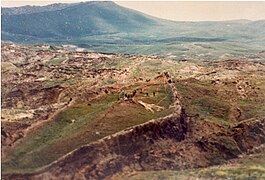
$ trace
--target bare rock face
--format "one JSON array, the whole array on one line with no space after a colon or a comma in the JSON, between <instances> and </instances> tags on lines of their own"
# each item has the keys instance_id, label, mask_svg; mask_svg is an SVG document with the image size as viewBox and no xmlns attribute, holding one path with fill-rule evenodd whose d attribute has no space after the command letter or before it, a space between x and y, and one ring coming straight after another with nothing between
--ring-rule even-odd
<instances>
[{"instance_id":1,"label":"bare rock face","mask_svg":"<svg viewBox=\"0 0 265 180\"><path fill-rule=\"evenodd\" d=\"M231 129L230 132L231 133L233 138L237 143L239 147L242 151L247 151L253 148L265 143L265 118L257 120L258 119L251 119L240 122L239 124Z\"/></svg>"},{"instance_id":2,"label":"bare rock face","mask_svg":"<svg viewBox=\"0 0 265 180\"><path fill-rule=\"evenodd\" d=\"M20 103L22 103L22 107L27 107L36 108L43 105L51 104L56 103L57 100L60 93L62 92L63 88L57 85L58 86L48 87L47 88L39 87L30 89L26 86L28 85L22 85L21 83L20 88L19 88L9 92L10 93L5 94L3 98L4 99L2 107L6 108L7 107L11 107L16 106Z\"/></svg>"},{"instance_id":3,"label":"bare rock face","mask_svg":"<svg viewBox=\"0 0 265 180\"><path fill-rule=\"evenodd\" d=\"M251 120L242 121L237 125L226 130L222 129L221 131L204 136L199 139L195 141L195 145L200 148L204 155L207 161L208 161L207 166L221 164L230 159L237 158L241 154L246 152L265 143L265 119L249 119Z\"/></svg>"}]
</instances>

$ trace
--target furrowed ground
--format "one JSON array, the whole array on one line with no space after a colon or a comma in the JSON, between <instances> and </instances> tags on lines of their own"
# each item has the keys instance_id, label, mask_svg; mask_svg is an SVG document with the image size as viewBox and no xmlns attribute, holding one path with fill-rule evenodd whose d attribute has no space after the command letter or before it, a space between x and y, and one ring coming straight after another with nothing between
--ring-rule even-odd
<instances>
[{"instance_id":1,"label":"furrowed ground","mask_svg":"<svg viewBox=\"0 0 265 180\"><path fill-rule=\"evenodd\" d=\"M131 128L145 134L141 128L147 128L147 133L142 137L151 137L150 144L136 144L141 151L116 158L113 153L109 156L102 151L95 152L107 157L111 156L118 165L109 167L103 159L95 159L101 165L96 168L97 173L88 173L87 178L109 177L138 179L147 178L159 179L164 178L213 178L243 178L251 177L262 178L265 162L263 145L265 143L264 130L265 100L265 64L260 60L265 58L264 52L255 55L259 61L252 60L248 62L248 56L241 57L224 61L208 62L178 61L166 60L151 56L74 52L60 47L50 46L26 46L11 44L2 44L2 143L3 147L2 156L2 173L8 175L17 174L34 173L46 166L59 160L59 163L73 154L82 153L82 147L92 147L99 141L99 149L103 148L100 144L105 137L115 135L118 139L120 131ZM147 123L151 120L166 117L175 111L172 105L174 97L170 84L175 87L180 97L180 101L183 111L180 117L187 122L184 139L179 142L171 138L173 130L169 129L158 130L158 138L151 139L153 133ZM84 169L89 169L89 164L82 164ZM173 78L166 79L164 74L169 74ZM121 172L110 171L119 167ZM163 125L167 127L173 126L158 123L158 127ZM132 143L122 141L123 146ZM128 135L123 135L129 138L135 138ZM147 125L141 126L145 122Z\"/></svg>"}]
</instances>

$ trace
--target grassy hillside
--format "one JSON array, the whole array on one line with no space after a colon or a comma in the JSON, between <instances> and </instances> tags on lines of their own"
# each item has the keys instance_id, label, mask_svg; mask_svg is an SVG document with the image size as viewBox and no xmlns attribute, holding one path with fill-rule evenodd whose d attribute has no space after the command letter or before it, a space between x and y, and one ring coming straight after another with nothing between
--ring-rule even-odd
<instances>
[{"instance_id":1,"label":"grassy hillside","mask_svg":"<svg viewBox=\"0 0 265 180\"><path fill-rule=\"evenodd\" d=\"M152 119L166 116L172 112L168 108L171 103L171 92L163 87L165 85L152 85L154 86L145 87L145 91L150 93L150 96L141 95L137 95L136 98L147 103L153 103L165 108L165 110L152 112L147 110L139 104L124 102L118 100L118 94L114 94L106 95L90 102L81 102L69 107L57 115L54 120L30 135L22 144L18 145L14 151L10 152L7 159L3 159L3 172L6 173L16 172L25 173L48 164L56 160L67 153L81 146L95 141L135 125L140 124ZM127 91L131 91L136 88L133 87L124 89ZM152 92L156 92L156 96L151 96ZM137 86L138 88L142 86Z\"/></svg>"}]
</instances>

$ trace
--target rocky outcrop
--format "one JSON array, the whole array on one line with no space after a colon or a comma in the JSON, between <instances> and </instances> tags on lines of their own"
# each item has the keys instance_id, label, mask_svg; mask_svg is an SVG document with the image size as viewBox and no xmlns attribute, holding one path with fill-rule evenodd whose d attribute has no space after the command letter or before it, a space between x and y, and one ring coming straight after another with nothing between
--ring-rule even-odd
<instances>
[{"instance_id":1,"label":"rocky outcrop","mask_svg":"<svg viewBox=\"0 0 265 180\"><path fill-rule=\"evenodd\" d=\"M244 152L245 152L253 148L265 143L265 118L261 119L257 119L251 118L253 119L246 120L241 122L236 126L232 128L229 132L233 138L237 143L238 147Z\"/></svg>"},{"instance_id":2,"label":"rocky outcrop","mask_svg":"<svg viewBox=\"0 0 265 180\"><path fill-rule=\"evenodd\" d=\"M41 86L33 89L29 83L28 84L24 83L25 84L20 84L16 86L21 88L19 88L15 89L6 94L3 94L3 102L2 106L3 108L18 107L18 108L25 107L37 108L41 106L56 103L58 98L60 94L63 90L64 88L58 85L51 87L43 87ZM21 104L20 106L17 104Z\"/></svg>"}]
</instances>

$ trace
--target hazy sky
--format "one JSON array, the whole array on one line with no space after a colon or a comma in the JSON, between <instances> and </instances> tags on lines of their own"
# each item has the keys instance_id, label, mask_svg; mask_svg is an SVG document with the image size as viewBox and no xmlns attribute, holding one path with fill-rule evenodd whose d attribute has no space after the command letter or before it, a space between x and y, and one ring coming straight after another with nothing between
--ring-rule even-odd
<instances>
[{"instance_id":1,"label":"hazy sky","mask_svg":"<svg viewBox=\"0 0 265 180\"><path fill-rule=\"evenodd\" d=\"M173 1L123 1L114 1L118 4L125 7L137 10L150 15L158 17L172 20L183 21L217 21L237 19L245 19L254 20L265 19L265 1L258 1L260 2L250 1L232 2L228 1L216 2L205 1L201 2L195 1L194 2L190 1L177 1L179 2ZM2 6L7 7L29 5L45 5L53 3L78 2L73 0L65 1L56 0L52 1L20 1L6 0L2 0Z\"/></svg>"}]
</instances>

